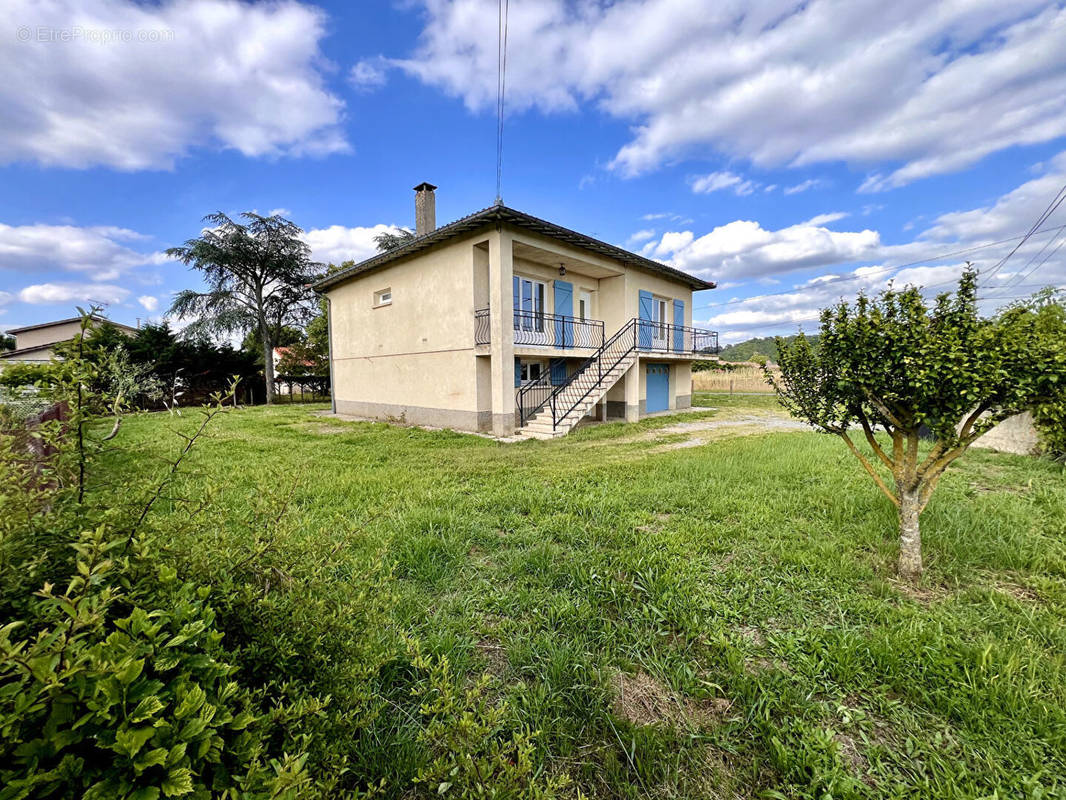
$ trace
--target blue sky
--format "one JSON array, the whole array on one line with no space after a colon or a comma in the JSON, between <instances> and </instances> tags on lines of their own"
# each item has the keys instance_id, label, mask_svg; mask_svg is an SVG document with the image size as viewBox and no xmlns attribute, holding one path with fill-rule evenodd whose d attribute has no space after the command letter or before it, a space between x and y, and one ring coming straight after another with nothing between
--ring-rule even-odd
<instances>
[{"instance_id":1,"label":"blue sky","mask_svg":"<svg viewBox=\"0 0 1066 800\"><path fill-rule=\"evenodd\" d=\"M651 0L597 4L515 0L509 17L508 96L503 198L516 208L649 255L721 284L694 299L696 322L721 331L726 341L814 327L818 308L863 289L875 292L890 280L943 288L959 273L964 257L933 257L1022 234L1066 181L1066 11L1062 3L1012 2L726 2ZM485 0L320 4L167 0L146 6L106 0L39 4L25 0L0 0L0 110L0 330L71 315L74 306L100 300L115 320L160 319L174 291L196 285L195 276L161 252L197 234L204 213L280 210L303 228L318 260L368 257L380 229L413 225L412 187L425 179L437 184L439 224L494 202L497 2ZM994 275L991 270L1011 242L967 254L983 271L988 309L1045 284L1066 285L1066 249L1051 231L1036 238ZM1066 204L1045 226L1066 225Z\"/></svg>"}]
</instances>

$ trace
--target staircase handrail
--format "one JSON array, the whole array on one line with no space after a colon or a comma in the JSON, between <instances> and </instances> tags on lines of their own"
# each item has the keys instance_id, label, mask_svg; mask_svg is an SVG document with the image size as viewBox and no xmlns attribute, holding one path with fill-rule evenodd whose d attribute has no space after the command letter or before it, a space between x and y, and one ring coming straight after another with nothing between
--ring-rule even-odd
<instances>
[{"instance_id":1,"label":"staircase handrail","mask_svg":"<svg viewBox=\"0 0 1066 800\"><path fill-rule=\"evenodd\" d=\"M609 374L616 366L637 349L637 333L638 319L631 319L581 364L577 370L556 387L548 397L545 404L550 407L552 414L552 429L556 430L560 421L566 418L577 406L583 402L602 381L604 374ZM595 380L588 384L583 394L572 403L568 403L561 413L559 399L567 388L585 378L591 367L595 367ZM609 352L620 347L625 349L618 353L608 367L604 368L605 355L610 360Z\"/></svg>"}]
</instances>

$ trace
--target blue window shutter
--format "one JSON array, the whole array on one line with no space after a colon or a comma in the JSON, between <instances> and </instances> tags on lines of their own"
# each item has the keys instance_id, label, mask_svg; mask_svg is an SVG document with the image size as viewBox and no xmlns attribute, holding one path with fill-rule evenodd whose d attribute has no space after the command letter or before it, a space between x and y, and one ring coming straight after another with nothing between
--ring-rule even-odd
<instances>
[{"instance_id":1,"label":"blue window shutter","mask_svg":"<svg viewBox=\"0 0 1066 800\"><path fill-rule=\"evenodd\" d=\"M682 326L685 326L685 305L683 300L676 299L673 301L674 311L674 329L674 341L673 345L676 352L683 352L685 348L685 332Z\"/></svg>"},{"instance_id":2,"label":"blue window shutter","mask_svg":"<svg viewBox=\"0 0 1066 800\"><path fill-rule=\"evenodd\" d=\"M565 382L567 375L567 367L565 359L560 358L552 360L550 365L551 375L551 384L557 386Z\"/></svg>"},{"instance_id":3,"label":"blue window shutter","mask_svg":"<svg viewBox=\"0 0 1066 800\"><path fill-rule=\"evenodd\" d=\"M650 349L652 337L653 299L651 292L640 290L638 295L639 301L639 318L641 322L639 326L639 346L644 349Z\"/></svg>"},{"instance_id":4,"label":"blue window shutter","mask_svg":"<svg viewBox=\"0 0 1066 800\"><path fill-rule=\"evenodd\" d=\"M515 370L514 384L517 389L521 384L521 364L519 359L515 358L514 362Z\"/></svg>"},{"instance_id":5,"label":"blue window shutter","mask_svg":"<svg viewBox=\"0 0 1066 800\"><path fill-rule=\"evenodd\" d=\"M573 286L569 281L554 280L554 312L557 316L568 317L573 317ZM569 347L573 346L574 335L573 324L572 320L565 320L557 318L555 322L555 344L559 347Z\"/></svg>"}]
</instances>

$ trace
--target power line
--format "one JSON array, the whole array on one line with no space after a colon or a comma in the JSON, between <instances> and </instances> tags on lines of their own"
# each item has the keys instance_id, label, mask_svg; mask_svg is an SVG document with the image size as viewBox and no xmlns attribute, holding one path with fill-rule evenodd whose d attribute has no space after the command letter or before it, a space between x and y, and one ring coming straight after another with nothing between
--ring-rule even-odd
<instances>
[{"instance_id":1,"label":"power line","mask_svg":"<svg viewBox=\"0 0 1066 800\"><path fill-rule=\"evenodd\" d=\"M1033 255L1025 265L1020 269L1016 275L1003 286L998 288L1004 291L1008 291L1015 288L1020 285L1050 260L1066 241L1060 243L1055 247L1038 263L1030 270L1023 273L1022 271L1029 267L1042 254L1063 235L1063 230L1060 229L1053 238L1048 241L1037 253Z\"/></svg>"},{"instance_id":2,"label":"power line","mask_svg":"<svg viewBox=\"0 0 1066 800\"><path fill-rule=\"evenodd\" d=\"M509 5L509 0L498 0L498 65L497 130L496 192L496 205L502 205L502 174L504 123L507 48Z\"/></svg>"},{"instance_id":3,"label":"power line","mask_svg":"<svg viewBox=\"0 0 1066 800\"><path fill-rule=\"evenodd\" d=\"M1045 210L1017 245L992 268L989 273L989 277L994 276L999 270L1028 240L1034 233L1058 208L1066 198L1066 184L1064 184Z\"/></svg>"},{"instance_id":4,"label":"power line","mask_svg":"<svg viewBox=\"0 0 1066 800\"><path fill-rule=\"evenodd\" d=\"M1009 243L1018 239L1051 232L1060 232L1066 228L1066 224L1054 227L1046 228L961 250L950 252L897 265L888 266L867 270L862 277L868 276L942 260L949 258L968 254L992 247ZM764 298L793 294L803 288L793 288L785 291L757 295L746 298L738 298L731 300L694 307L694 310L720 307L743 303ZM804 288L819 288L844 281L851 281L859 277L853 274L847 274L828 279Z\"/></svg>"}]
</instances>

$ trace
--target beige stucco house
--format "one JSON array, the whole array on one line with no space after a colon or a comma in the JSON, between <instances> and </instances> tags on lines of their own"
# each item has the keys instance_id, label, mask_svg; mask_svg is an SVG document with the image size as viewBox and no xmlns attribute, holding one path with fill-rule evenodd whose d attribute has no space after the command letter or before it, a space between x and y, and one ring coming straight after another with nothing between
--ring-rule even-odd
<instances>
[{"instance_id":1,"label":"beige stucco house","mask_svg":"<svg viewBox=\"0 0 1066 800\"><path fill-rule=\"evenodd\" d=\"M82 319L80 316L66 319L36 324L9 330L7 333L14 336L16 341L14 350L0 352L0 367L4 361L18 362L46 363L54 357L54 348L56 344L72 340L80 331ZM120 323L116 323L94 315L90 324L108 322L122 332L129 334L136 333L136 329Z\"/></svg>"},{"instance_id":2,"label":"beige stucco house","mask_svg":"<svg viewBox=\"0 0 1066 800\"><path fill-rule=\"evenodd\" d=\"M416 237L407 244L324 278L314 288L329 298L330 354L334 409L337 413L463 430L542 438L563 435L586 416L634 420L653 412L688 407L691 403L691 362L717 352L717 333L692 328L692 293L715 285L649 259L499 204L436 229L433 185L423 184L416 188Z\"/></svg>"}]
</instances>

